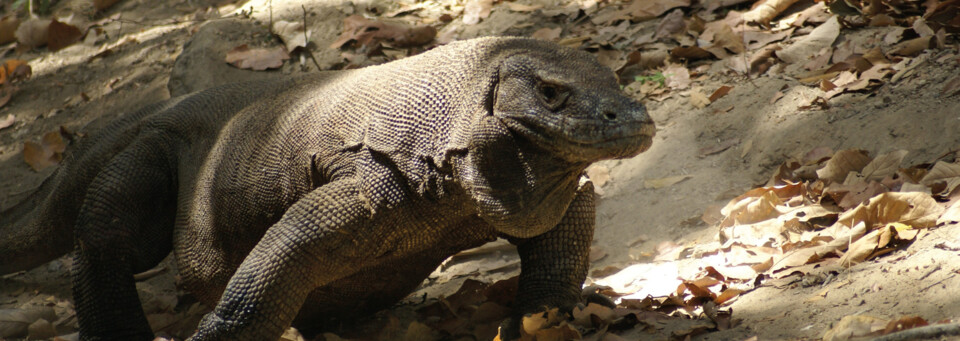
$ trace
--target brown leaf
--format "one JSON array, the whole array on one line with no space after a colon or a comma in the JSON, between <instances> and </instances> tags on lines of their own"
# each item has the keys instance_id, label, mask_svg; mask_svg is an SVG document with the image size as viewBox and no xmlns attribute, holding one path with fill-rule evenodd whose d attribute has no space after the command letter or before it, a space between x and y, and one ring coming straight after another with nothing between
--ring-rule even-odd
<instances>
[{"instance_id":1,"label":"brown leaf","mask_svg":"<svg viewBox=\"0 0 960 341\"><path fill-rule=\"evenodd\" d=\"M839 35L840 29L840 25L836 15L829 20L816 28L807 35L786 48L776 52L776 56L787 63L795 63L807 60L822 49L831 46Z\"/></svg>"},{"instance_id":2,"label":"brown leaf","mask_svg":"<svg viewBox=\"0 0 960 341\"><path fill-rule=\"evenodd\" d=\"M817 174L820 179L828 180L835 183L842 183L850 172L858 172L872 160L867 155L866 151L857 149L847 149L838 152L826 162L825 166L817 171Z\"/></svg>"},{"instance_id":3,"label":"brown leaf","mask_svg":"<svg viewBox=\"0 0 960 341\"><path fill-rule=\"evenodd\" d=\"M688 69L681 65L669 65L664 69L663 74L665 77L665 85L670 88L679 90L688 88L691 82Z\"/></svg>"},{"instance_id":4,"label":"brown leaf","mask_svg":"<svg viewBox=\"0 0 960 341\"><path fill-rule=\"evenodd\" d=\"M287 52L293 52L296 48L305 47L307 46L310 33L309 31L305 32L305 28L301 22L294 22L279 20L273 23L273 31L284 43L287 49Z\"/></svg>"},{"instance_id":5,"label":"brown leaf","mask_svg":"<svg viewBox=\"0 0 960 341\"><path fill-rule=\"evenodd\" d=\"M0 129L3 129L12 126L15 122L15 116L12 114L8 114L6 118L0 120Z\"/></svg>"},{"instance_id":6,"label":"brown leaf","mask_svg":"<svg viewBox=\"0 0 960 341\"><path fill-rule=\"evenodd\" d=\"M676 47L670 50L670 54L675 57L690 60L698 60L711 58L715 58L714 54L700 47L696 46L691 46L687 47Z\"/></svg>"},{"instance_id":7,"label":"brown leaf","mask_svg":"<svg viewBox=\"0 0 960 341\"><path fill-rule=\"evenodd\" d=\"M465 5L464 9L463 20L464 24L469 25L474 25L478 23L489 16L493 5L493 0L468 0Z\"/></svg>"},{"instance_id":8,"label":"brown leaf","mask_svg":"<svg viewBox=\"0 0 960 341\"><path fill-rule=\"evenodd\" d=\"M840 259L839 262L842 266L849 267L862 262L868 258L878 247L882 229L872 231L851 243L846 252Z\"/></svg>"},{"instance_id":9,"label":"brown leaf","mask_svg":"<svg viewBox=\"0 0 960 341\"><path fill-rule=\"evenodd\" d=\"M284 61L291 58L283 47L263 48L257 48L251 49L245 43L227 52L225 61L234 66L241 69L250 69L260 71L272 68L277 68L283 65Z\"/></svg>"},{"instance_id":10,"label":"brown leaf","mask_svg":"<svg viewBox=\"0 0 960 341\"><path fill-rule=\"evenodd\" d=\"M82 37L82 32L75 26L61 22L53 18L49 25L47 34L47 46L52 51L57 51L74 43Z\"/></svg>"},{"instance_id":11,"label":"brown leaf","mask_svg":"<svg viewBox=\"0 0 960 341\"><path fill-rule=\"evenodd\" d=\"M62 154L66 148L66 144L63 140L61 133L58 131L46 133L42 138L39 144L32 141L25 141L23 151L24 161L35 171L39 171L47 167L58 164L62 159Z\"/></svg>"},{"instance_id":12,"label":"brown leaf","mask_svg":"<svg viewBox=\"0 0 960 341\"><path fill-rule=\"evenodd\" d=\"M728 94L733 88L734 87L724 85L717 89L709 98L710 103L717 101L716 100Z\"/></svg>"},{"instance_id":13,"label":"brown leaf","mask_svg":"<svg viewBox=\"0 0 960 341\"><path fill-rule=\"evenodd\" d=\"M48 31L51 21L50 19L43 19L33 18L35 19L30 19L20 24L15 33L18 43L30 48L45 45L48 41Z\"/></svg>"},{"instance_id":14,"label":"brown leaf","mask_svg":"<svg viewBox=\"0 0 960 341\"><path fill-rule=\"evenodd\" d=\"M529 5L521 4L513 2L506 3L508 7L511 11L520 12L531 12L543 8L543 4Z\"/></svg>"},{"instance_id":15,"label":"brown leaf","mask_svg":"<svg viewBox=\"0 0 960 341\"><path fill-rule=\"evenodd\" d=\"M896 222L907 224L915 228L924 228L934 226L938 218L944 212L944 208L940 205L928 194L917 192L885 192L873 198L866 204L862 204L854 209L843 213L839 218L838 223L848 226L852 226L862 221L869 226L878 226Z\"/></svg>"},{"instance_id":16,"label":"brown leaf","mask_svg":"<svg viewBox=\"0 0 960 341\"><path fill-rule=\"evenodd\" d=\"M593 164L586 169L585 172L588 178L593 182L596 187L601 187L611 179L609 169L605 166L597 164Z\"/></svg>"},{"instance_id":17,"label":"brown leaf","mask_svg":"<svg viewBox=\"0 0 960 341\"><path fill-rule=\"evenodd\" d=\"M542 28L534 32L531 36L533 38L544 40L554 41L559 39L562 29L560 26L555 28Z\"/></svg>"},{"instance_id":18,"label":"brown leaf","mask_svg":"<svg viewBox=\"0 0 960 341\"><path fill-rule=\"evenodd\" d=\"M918 55L923 51L930 48L933 36L928 36L926 37L920 37L909 40L896 45L891 53L896 55L912 57Z\"/></svg>"},{"instance_id":19,"label":"brown leaf","mask_svg":"<svg viewBox=\"0 0 960 341\"><path fill-rule=\"evenodd\" d=\"M671 12L662 18L655 30L654 37L656 39L667 37L680 32L686 27L685 23L683 19L684 14L682 10L678 9Z\"/></svg>"},{"instance_id":20,"label":"brown leaf","mask_svg":"<svg viewBox=\"0 0 960 341\"><path fill-rule=\"evenodd\" d=\"M695 88L690 93L690 104L696 108L701 109L705 107L711 103L709 99L699 88Z\"/></svg>"},{"instance_id":21,"label":"brown leaf","mask_svg":"<svg viewBox=\"0 0 960 341\"><path fill-rule=\"evenodd\" d=\"M595 328L600 326L594 325L591 316L596 316L601 323L601 325L610 323L616 316L615 312L611 308L594 303L589 303L585 308L577 307L572 310L573 319L572 324L587 328Z\"/></svg>"},{"instance_id":22,"label":"brown leaf","mask_svg":"<svg viewBox=\"0 0 960 341\"><path fill-rule=\"evenodd\" d=\"M904 150L898 150L878 156L865 166L860 172L865 180L879 180L885 177L894 175L899 169L900 164L909 151Z\"/></svg>"},{"instance_id":23,"label":"brown leaf","mask_svg":"<svg viewBox=\"0 0 960 341\"><path fill-rule=\"evenodd\" d=\"M743 19L748 22L765 24L799 0L764 0L755 5L750 11L743 13Z\"/></svg>"},{"instance_id":24,"label":"brown leaf","mask_svg":"<svg viewBox=\"0 0 960 341\"><path fill-rule=\"evenodd\" d=\"M0 44L4 44L15 41L16 39L15 33L20 24L20 20L18 19L16 15L9 14L0 19Z\"/></svg>"}]
</instances>

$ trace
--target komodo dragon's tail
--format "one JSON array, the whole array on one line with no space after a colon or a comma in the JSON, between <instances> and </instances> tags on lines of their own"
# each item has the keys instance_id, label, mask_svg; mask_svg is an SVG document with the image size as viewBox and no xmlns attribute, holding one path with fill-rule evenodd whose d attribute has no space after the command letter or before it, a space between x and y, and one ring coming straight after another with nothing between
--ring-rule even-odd
<instances>
[{"instance_id":1,"label":"komodo dragon's tail","mask_svg":"<svg viewBox=\"0 0 960 341\"><path fill-rule=\"evenodd\" d=\"M10 208L0 212L0 275L30 269L50 261L71 251L73 243L73 233L70 225L56 222L56 214L52 217L40 217L50 212L41 212L47 200L59 181L59 169L26 199Z\"/></svg>"}]
</instances>

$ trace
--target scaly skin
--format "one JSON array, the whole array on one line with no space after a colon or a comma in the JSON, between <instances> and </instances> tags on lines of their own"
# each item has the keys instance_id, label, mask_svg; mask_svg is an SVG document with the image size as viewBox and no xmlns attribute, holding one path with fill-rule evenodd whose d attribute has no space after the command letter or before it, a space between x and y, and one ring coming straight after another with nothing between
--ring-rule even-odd
<instances>
[{"instance_id":1,"label":"scaly skin","mask_svg":"<svg viewBox=\"0 0 960 341\"><path fill-rule=\"evenodd\" d=\"M622 94L613 74L590 55L541 41L519 38L484 38L450 44L414 57L360 70L319 73L289 79L218 87L160 103L130 115L82 142L65 161L65 165L25 204L14 207L0 218L0 274L31 268L69 251L71 235L76 252L74 288L82 340L150 340L152 335L136 295L132 274L154 267L172 249L185 287L215 309L205 316L192 340L274 340L291 324L314 329L384 308L407 296L445 257L503 236L517 245L523 263L514 318L547 307L570 307L577 303L588 266L587 256L595 222L592 184L580 177L588 165L599 160L631 157L648 148L655 130L642 105Z\"/></svg>"}]
</instances>

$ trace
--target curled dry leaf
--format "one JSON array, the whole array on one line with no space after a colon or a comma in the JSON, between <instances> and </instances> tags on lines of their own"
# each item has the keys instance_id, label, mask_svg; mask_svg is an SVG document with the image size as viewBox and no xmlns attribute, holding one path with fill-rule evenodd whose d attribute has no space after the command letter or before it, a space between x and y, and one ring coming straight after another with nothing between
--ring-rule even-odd
<instances>
[{"instance_id":1,"label":"curled dry leaf","mask_svg":"<svg viewBox=\"0 0 960 341\"><path fill-rule=\"evenodd\" d=\"M468 0L465 5L464 9L463 20L464 24L469 25L474 25L478 23L489 16L493 5L493 0Z\"/></svg>"},{"instance_id":2,"label":"curled dry leaf","mask_svg":"<svg viewBox=\"0 0 960 341\"><path fill-rule=\"evenodd\" d=\"M743 13L742 18L748 22L765 24L799 0L764 0L754 6L750 11Z\"/></svg>"},{"instance_id":3,"label":"curled dry leaf","mask_svg":"<svg viewBox=\"0 0 960 341\"><path fill-rule=\"evenodd\" d=\"M858 172L864 168L871 160L866 151L858 149L847 149L838 152L826 162L825 166L817 171L817 175L821 179L837 183L842 183L850 172Z\"/></svg>"},{"instance_id":4,"label":"curled dry leaf","mask_svg":"<svg viewBox=\"0 0 960 341\"><path fill-rule=\"evenodd\" d=\"M240 69L250 69L260 71L272 68L278 68L283 65L284 61L290 58L290 57L283 47L263 48L250 48L245 44L243 44L226 53L226 62Z\"/></svg>"},{"instance_id":5,"label":"curled dry leaf","mask_svg":"<svg viewBox=\"0 0 960 341\"><path fill-rule=\"evenodd\" d=\"M835 16L816 28L807 35L789 46L775 53L777 57L787 63L795 63L805 61L824 48L831 46L839 35L840 29L839 19Z\"/></svg>"},{"instance_id":6,"label":"curled dry leaf","mask_svg":"<svg viewBox=\"0 0 960 341\"><path fill-rule=\"evenodd\" d=\"M288 53L293 52L296 48L305 47L307 46L310 33L309 31L305 32L305 28L301 22L293 22L280 20L273 23L273 30L276 35L278 35L285 45Z\"/></svg>"},{"instance_id":7,"label":"curled dry leaf","mask_svg":"<svg viewBox=\"0 0 960 341\"><path fill-rule=\"evenodd\" d=\"M63 140L61 133L58 131L43 134L40 144L29 140L24 143L23 153L24 161L35 171L39 171L47 167L58 164L62 159L62 154L66 149L66 144Z\"/></svg>"},{"instance_id":8,"label":"curled dry leaf","mask_svg":"<svg viewBox=\"0 0 960 341\"><path fill-rule=\"evenodd\" d=\"M543 8L543 4L529 5L521 4L513 2L506 3L508 7L511 11L520 12L531 12Z\"/></svg>"},{"instance_id":9,"label":"curled dry leaf","mask_svg":"<svg viewBox=\"0 0 960 341\"><path fill-rule=\"evenodd\" d=\"M906 224L918 228L932 227L945 209L927 194L918 192L887 192L874 197L870 201L840 215L838 223L848 226L853 226L861 221L869 226L878 226L896 222Z\"/></svg>"},{"instance_id":10,"label":"curled dry leaf","mask_svg":"<svg viewBox=\"0 0 960 341\"><path fill-rule=\"evenodd\" d=\"M4 119L0 119L0 129L3 129L12 126L15 122L15 116L12 114L8 114Z\"/></svg>"},{"instance_id":11,"label":"curled dry leaf","mask_svg":"<svg viewBox=\"0 0 960 341\"><path fill-rule=\"evenodd\" d=\"M900 167L902 161L908 152L905 150L898 150L878 156L863 168L860 172L865 180L879 180L885 177L894 175Z\"/></svg>"}]
</instances>

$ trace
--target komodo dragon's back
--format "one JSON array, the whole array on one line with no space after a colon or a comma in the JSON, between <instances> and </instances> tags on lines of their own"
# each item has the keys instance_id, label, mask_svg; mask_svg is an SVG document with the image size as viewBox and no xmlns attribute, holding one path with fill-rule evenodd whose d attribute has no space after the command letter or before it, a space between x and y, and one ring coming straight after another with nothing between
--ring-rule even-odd
<instances>
[{"instance_id":1,"label":"komodo dragon's back","mask_svg":"<svg viewBox=\"0 0 960 341\"><path fill-rule=\"evenodd\" d=\"M32 268L74 249L74 291L81 339L149 340L153 337L137 298L132 274L151 268L173 249L185 288L215 309L205 316L192 340L275 340L290 323L309 333L331 328L352 317L385 308L407 295L446 257L502 236L517 245L521 258L520 286L513 317L505 323L505 340L517 335L519 316L550 306L568 309L577 303L588 265L587 256L595 222L592 184L581 176L588 164L605 159L632 157L649 147L655 130L643 106L622 93L613 73L586 53L542 41L520 38L482 38L449 44L416 56L373 67L218 87L155 104L125 117L77 145L57 172L30 198L0 215L0 274Z\"/></svg>"}]
</instances>

